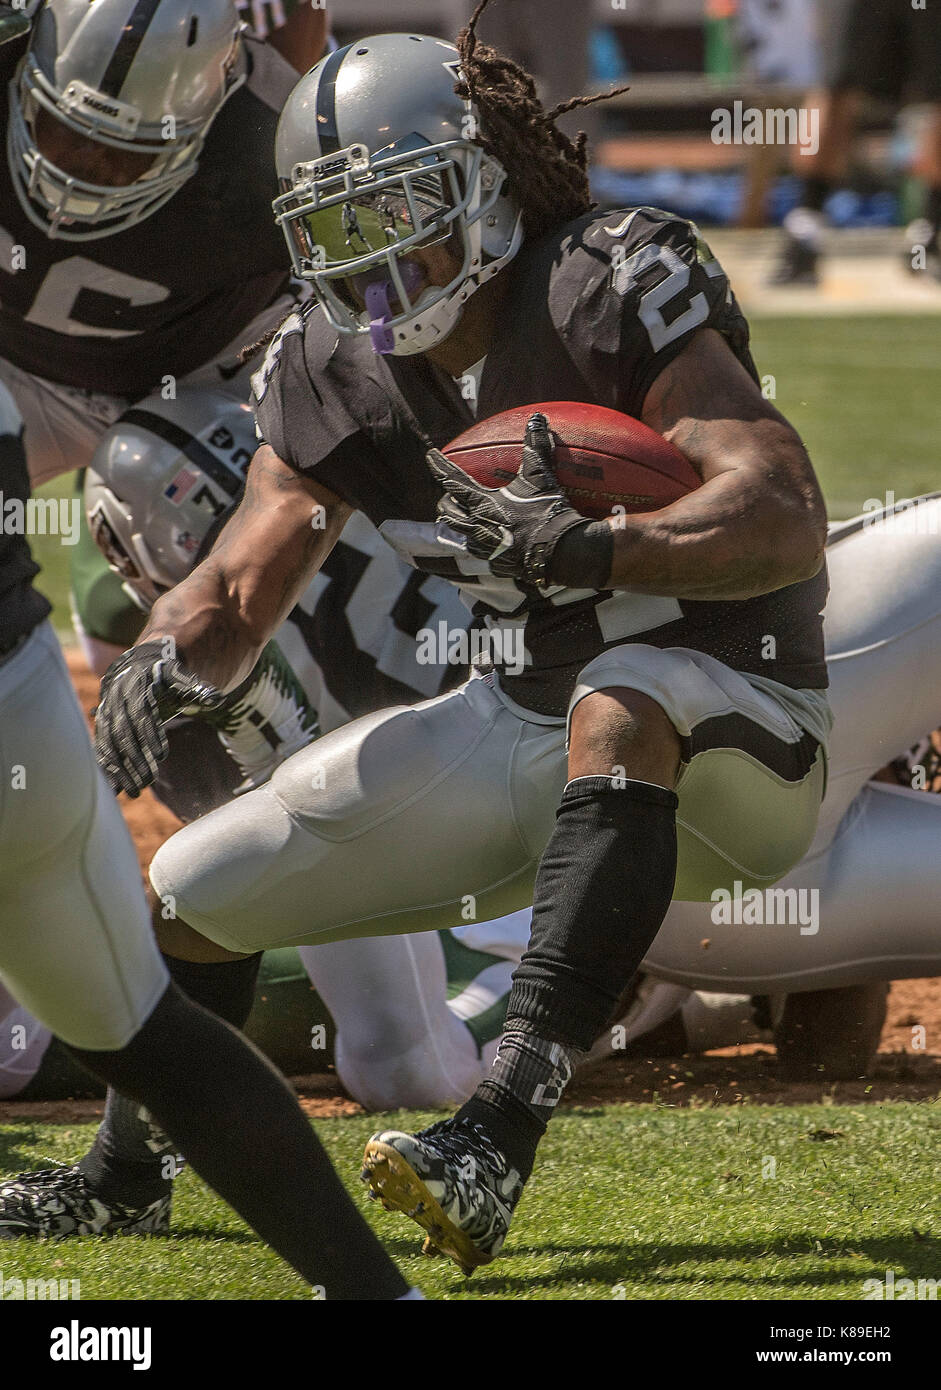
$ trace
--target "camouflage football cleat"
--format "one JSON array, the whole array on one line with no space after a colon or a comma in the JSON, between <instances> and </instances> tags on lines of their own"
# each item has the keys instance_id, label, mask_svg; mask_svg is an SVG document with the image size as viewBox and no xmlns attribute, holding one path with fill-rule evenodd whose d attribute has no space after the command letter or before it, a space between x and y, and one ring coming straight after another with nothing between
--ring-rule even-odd
<instances>
[{"instance_id":1,"label":"camouflage football cleat","mask_svg":"<svg viewBox=\"0 0 941 1390\"><path fill-rule=\"evenodd\" d=\"M394 1131L379 1132L371 1138L365 1149L362 1179L369 1187L369 1197L412 1218L428 1233L422 1249L426 1255L446 1255L456 1262L466 1276L494 1259L501 1250L524 1184L520 1175L495 1148L479 1125L451 1119L435 1124L415 1135Z\"/></svg>"},{"instance_id":2,"label":"camouflage football cleat","mask_svg":"<svg viewBox=\"0 0 941 1390\"><path fill-rule=\"evenodd\" d=\"M132 1207L117 1203L105 1203L90 1190L83 1175L76 1166L26 1173L0 1184L0 1239L23 1237L50 1239L95 1235L111 1236L144 1234L165 1235L169 1233L171 1198L169 1194L143 1207Z\"/></svg>"}]
</instances>

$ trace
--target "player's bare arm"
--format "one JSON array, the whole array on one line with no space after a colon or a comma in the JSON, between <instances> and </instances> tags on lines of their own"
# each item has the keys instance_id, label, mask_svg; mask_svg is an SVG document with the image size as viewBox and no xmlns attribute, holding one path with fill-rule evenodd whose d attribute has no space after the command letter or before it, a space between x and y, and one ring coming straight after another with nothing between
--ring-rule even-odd
<instances>
[{"instance_id":1,"label":"player's bare arm","mask_svg":"<svg viewBox=\"0 0 941 1390\"><path fill-rule=\"evenodd\" d=\"M249 467L244 498L205 561L174 589L159 599L137 644L111 664L103 679L96 721L96 755L113 788L135 797L153 781L169 747L164 725L173 716L187 710L219 708L225 692L235 689L249 677L265 643L330 553L351 510L326 489L297 476L268 446L262 447Z\"/></svg>"},{"instance_id":2,"label":"player's bare arm","mask_svg":"<svg viewBox=\"0 0 941 1390\"><path fill-rule=\"evenodd\" d=\"M429 465L447 492L439 508L443 521L464 536L471 552L488 559L494 574L514 575L541 586L558 583L572 588L612 589L706 601L745 600L815 577L823 565L826 530L825 506L812 466L797 432L763 396L758 385L716 329L701 329L655 379L645 398L640 418L684 453L702 479L702 486L655 512L612 516L606 521L586 522L562 497L552 469L552 420L534 416L540 423L528 441L517 484L497 492L475 481L436 450L428 456ZM532 504L544 498L542 510Z\"/></svg>"},{"instance_id":3,"label":"player's bare arm","mask_svg":"<svg viewBox=\"0 0 941 1390\"><path fill-rule=\"evenodd\" d=\"M679 447L703 478L703 486L655 513L616 517L607 522L613 533L613 560L608 587L698 599L745 599L815 576L823 562L826 527L825 506L809 459L797 433L762 395L759 388L716 330L703 329L659 375L646 396L642 421Z\"/></svg>"},{"instance_id":4,"label":"player's bare arm","mask_svg":"<svg viewBox=\"0 0 941 1390\"><path fill-rule=\"evenodd\" d=\"M138 644L171 637L179 658L192 673L221 690L231 689L249 674L270 634L280 625L333 548L352 510L325 487L297 474L266 445L260 448L249 466L244 497L205 560L187 578L156 602Z\"/></svg>"},{"instance_id":5,"label":"player's bare arm","mask_svg":"<svg viewBox=\"0 0 941 1390\"><path fill-rule=\"evenodd\" d=\"M826 530L825 508L810 461L796 432L764 398L759 388L716 330L701 330L653 382L642 411L643 421L683 451L704 483L657 512L611 516L605 521L588 522L565 500L553 470L552 421L539 412L530 419L519 473L513 483L496 491L476 481L437 450L428 455L428 464L446 491L438 509L443 521L463 536L471 552L487 559L494 574L514 575L532 584L622 590L699 600L744 600L815 577L823 565Z\"/></svg>"}]
</instances>

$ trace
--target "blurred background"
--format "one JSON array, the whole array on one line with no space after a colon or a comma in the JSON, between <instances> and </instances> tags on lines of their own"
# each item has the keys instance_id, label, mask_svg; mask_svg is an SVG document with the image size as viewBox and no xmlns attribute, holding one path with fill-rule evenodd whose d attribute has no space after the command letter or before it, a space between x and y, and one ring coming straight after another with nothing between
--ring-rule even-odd
<instances>
[{"instance_id":1,"label":"blurred background","mask_svg":"<svg viewBox=\"0 0 941 1390\"><path fill-rule=\"evenodd\" d=\"M712 111L724 100L744 99L745 105L796 106L820 78L842 0L493 0L480 25L481 37L510 52L537 76L544 99L550 105L576 94L629 81L632 89L597 112L592 133L597 139L595 185L598 198L613 205L644 203L670 207L709 224L757 226L779 223L797 200L797 180L790 171L787 149L776 149L777 158L764 159L758 146L717 146L710 138ZM923 109L870 100L865 104L853 152L851 181L827 209L836 227L890 227L911 219L918 207L917 173L913 169ZM334 0L329 7L333 31L341 43L368 32L414 29L452 38L473 9L472 0Z\"/></svg>"}]
</instances>

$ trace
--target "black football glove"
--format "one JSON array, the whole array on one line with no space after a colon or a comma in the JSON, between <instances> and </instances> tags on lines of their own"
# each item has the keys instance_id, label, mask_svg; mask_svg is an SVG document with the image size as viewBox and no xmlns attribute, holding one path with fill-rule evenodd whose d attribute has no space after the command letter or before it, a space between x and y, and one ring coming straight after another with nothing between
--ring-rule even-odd
<instances>
[{"instance_id":1,"label":"black football glove","mask_svg":"<svg viewBox=\"0 0 941 1390\"><path fill-rule=\"evenodd\" d=\"M101 682L99 703L96 712L95 747L97 760L114 791L124 791L133 798L156 779L158 763L168 755L168 741L162 724L183 711L196 713L216 709L226 698L224 694L196 677L177 660L164 656L164 643L153 640L131 648L110 665Z\"/></svg>"},{"instance_id":2,"label":"black football glove","mask_svg":"<svg viewBox=\"0 0 941 1390\"><path fill-rule=\"evenodd\" d=\"M548 575L554 549L561 537L576 526L587 527L586 519L572 507L562 492L553 468L554 444L546 416L535 412L527 423L521 463L515 479L498 489L485 487L436 449L426 455L430 470L446 491L438 506L439 517L464 538L468 552L487 562L492 575L517 579L534 586L545 586L553 582Z\"/></svg>"}]
</instances>

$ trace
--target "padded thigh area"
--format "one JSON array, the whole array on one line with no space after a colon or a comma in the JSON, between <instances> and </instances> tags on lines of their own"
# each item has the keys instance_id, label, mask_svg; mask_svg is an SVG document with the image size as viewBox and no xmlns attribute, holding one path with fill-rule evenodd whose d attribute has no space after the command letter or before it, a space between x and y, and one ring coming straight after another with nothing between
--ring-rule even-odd
<instances>
[{"instance_id":1,"label":"padded thigh area","mask_svg":"<svg viewBox=\"0 0 941 1390\"><path fill-rule=\"evenodd\" d=\"M318 741L280 766L271 780L272 790L291 818L326 840L344 840L360 835L428 793L467 762L467 775L473 780L475 751L491 729L500 707L492 709L488 718L469 717L466 702L461 705L461 718L445 721L440 716L441 701L431 701L426 705L396 708L361 718ZM472 788L463 784L467 796Z\"/></svg>"},{"instance_id":2,"label":"padded thigh area","mask_svg":"<svg viewBox=\"0 0 941 1390\"><path fill-rule=\"evenodd\" d=\"M162 846L151 866L151 883L183 920L219 944L238 951L408 931L448 928L466 920L489 920L529 904L536 865L550 831L565 775L564 727L549 728L516 718L484 680L473 680L459 690L414 707L401 707L364 717L301 750L279 768L270 783L186 827Z\"/></svg>"}]
</instances>

